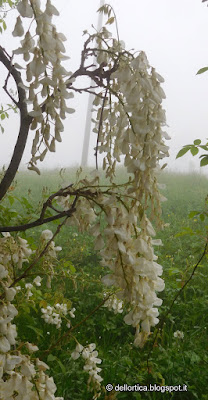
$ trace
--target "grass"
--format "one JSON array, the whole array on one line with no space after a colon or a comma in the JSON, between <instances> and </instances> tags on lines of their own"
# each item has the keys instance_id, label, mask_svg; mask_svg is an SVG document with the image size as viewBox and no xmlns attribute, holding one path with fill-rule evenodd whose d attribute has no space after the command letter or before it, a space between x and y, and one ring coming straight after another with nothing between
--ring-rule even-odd
<instances>
[{"instance_id":1,"label":"grass","mask_svg":"<svg viewBox=\"0 0 208 400\"><path fill-rule=\"evenodd\" d=\"M188 385L188 392L176 391L162 393L158 391L150 392L122 392L106 393L105 399L145 399L208 400L207 390L208 340L207 330L208 316L207 312L208 300L208 274L207 257L199 265L191 281L176 300L171 311L167 316L162 329L159 333L157 340L153 342L153 335L143 349L138 349L133 346L134 329L124 324L122 314L114 315L104 308L96 313L78 328L76 335L77 340L83 344L95 342L99 352L99 357L103 359L102 368L103 383L139 385ZM163 219L170 225L160 232L157 237L162 239L164 246L158 249L159 262L164 268L165 289L162 294L163 304L160 308L160 319L166 314L173 299L192 273L194 267L203 251L207 227L206 220L202 222L198 216L191 219L187 216L193 210L200 211L204 209L208 179L203 175L164 173L158 179L167 186L162 192L168 200L163 203ZM106 273L99 263L99 254L93 250L93 238L86 233L76 236L73 227L65 226L55 243L63 247L57 267L58 271L70 267L72 272L69 279L55 281L52 287L52 291L48 291L48 299L64 293L76 308L76 322L78 322L102 301L103 289L99 279ZM88 375L84 372L81 360L72 361L70 355L75 346L74 340L63 342L59 348L54 348L50 357L43 354L48 345L48 337L54 341L59 335L53 326L44 324L40 317L39 309L30 303L30 317L28 317L28 305L17 322L22 337L34 343L39 336L39 345L42 357L50 366L58 388L57 395L64 396L64 400L77 399L92 399L92 393L87 392L87 383ZM75 170L61 171L45 171L40 177L28 172L18 174L16 188L10 188L15 197L25 196L32 204L43 203L42 194L46 196L61 186L70 184L74 180ZM11 206L21 214L28 210L25 204L16 200ZM184 332L184 339L175 339L173 333L178 330ZM42 228L30 230L30 234L37 240L37 234ZM118 180L122 179L122 171L119 171ZM149 357L149 370L147 366L147 357ZM27 326L34 326L33 331Z\"/></svg>"}]
</instances>

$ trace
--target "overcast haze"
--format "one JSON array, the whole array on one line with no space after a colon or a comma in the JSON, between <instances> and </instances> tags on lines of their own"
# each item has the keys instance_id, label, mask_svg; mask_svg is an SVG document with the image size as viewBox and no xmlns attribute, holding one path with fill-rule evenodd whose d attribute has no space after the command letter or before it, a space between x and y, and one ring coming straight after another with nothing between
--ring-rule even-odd
<instances>
[{"instance_id":1,"label":"overcast haze","mask_svg":"<svg viewBox=\"0 0 208 400\"><path fill-rule=\"evenodd\" d=\"M196 76L196 72L201 68L208 65L208 48L207 44L208 28L208 7L199 0L112 0L107 2L112 4L117 15L120 38L126 43L126 49L145 50L150 63L165 79L163 86L167 98L164 102L168 126L168 131L173 140L167 142L170 147L170 157L167 161L170 169L177 170L198 169L199 161L197 157L185 156L180 160L175 161L175 156L182 146L191 142L198 137L205 141L208 136L208 73ZM79 65L81 52L84 39L81 34L86 28L89 32L92 24L97 25L97 10L100 4L100 0L92 0L88 1L80 0L57 0L52 2L60 10L60 17L54 19L59 31L63 32L68 39L65 43L67 53L71 58L67 63L67 68L73 72ZM57 152L48 155L41 167L63 167L80 165L88 96L77 95L71 102L70 106L76 108L76 113L68 116L65 125L65 130L62 143L57 143ZM11 116L10 121L5 123L5 133L0 138L0 165L8 164L18 132L17 128L19 121L18 116ZM14 14L10 13L6 21L9 29L1 38L1 45L6 48L8 52L18 46L18 41L10 36L15 21ZM23 158L22 166L26 165L30 157L31 139ZM95 136L92 132L91 147L89 158L89 163L93 166L93 149ZM3 82L3 65L0 66L0 82L2 88ZM3 93L1 100L10 102Z\"/></svg>"}]
</instances>

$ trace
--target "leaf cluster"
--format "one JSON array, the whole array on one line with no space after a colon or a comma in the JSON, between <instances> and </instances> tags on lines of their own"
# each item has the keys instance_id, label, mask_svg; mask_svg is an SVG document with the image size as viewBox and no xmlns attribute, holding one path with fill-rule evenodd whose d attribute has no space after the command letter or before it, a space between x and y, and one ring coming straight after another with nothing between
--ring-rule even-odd
<instances>
[{"instance_id":1,"label":"leaf cluster","mask_svg":"<svg viewBox=\"0 0 208 400\"><path fill-rule=\"evenodd\" d=\"M201 140L199 139L195 139L197 140L194 140L193 144L188 144L184 146L183 147L178 153L176 157L176 159L181 157L185 155L189 150L191 154L193 156L194 156L198 154L200 149L202 149L208 152L208 142L204 145L201 144ZM201 168L202 166L206 166L208 163L208 154L203 154L198 157L201 158L200 164Z\"/></svg>"},{"instance_id":2,"label":"leaf cluster","mask_svg":"<svg viewBox=\"0 0 208 400\"><path fill-rule=\"evenodd\" d=\"M8 120L9 116L9 113L7 112L11 110L14 111L16 114L17 112L17 107L15 105L11 104L7 104L7 108L5 109L1 103L0 110L0 121L4 121L7 117ZM0 129L3 134L4 132L4 128L0 122ZM1 24L1 19L0 22ZM1 26L0 29L1 31Z\"/></svg>"}]
</instances>

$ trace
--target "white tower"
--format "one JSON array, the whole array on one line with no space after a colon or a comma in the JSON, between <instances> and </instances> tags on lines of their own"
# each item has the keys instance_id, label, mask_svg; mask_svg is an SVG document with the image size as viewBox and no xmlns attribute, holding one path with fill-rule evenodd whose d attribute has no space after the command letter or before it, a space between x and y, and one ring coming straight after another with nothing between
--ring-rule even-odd
<instances>
[{"instance_id":1,"label":"white tower","mask_svg":"<svg viewBox=\"0 0 208 400\"><path fill-rule=\"evenodd\" d=\"M86 118L85 129L83 145L82 152L81 165L82 167L86 167L87 165L89 149L90 136L91 130L91 123L92 111L93 105L94 95L90 93L89 96L88 100L88 104ZM97 31L101 30L102 25L103 15L104 14L100 13L98 14L98 18ZM101 7L105 4L105 0L100 0L100 7ZM96 64L96 59L94 56L94 60L93 64L97 65ZM93 85L93 80L91 80L91 85Z\"/></svg>"}]
</instances>

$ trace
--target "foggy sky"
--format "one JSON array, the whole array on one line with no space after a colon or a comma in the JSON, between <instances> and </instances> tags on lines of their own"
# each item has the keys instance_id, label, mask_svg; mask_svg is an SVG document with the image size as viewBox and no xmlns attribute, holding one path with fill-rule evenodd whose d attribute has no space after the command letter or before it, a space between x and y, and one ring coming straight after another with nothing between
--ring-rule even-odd
<instances>
[{"instance_id":1,"label":"foggy sky","mask_svg":"<svg viewBox=\"0 0 208 400\"><path fill-rule=\"evenodd\" d=\"M208 33L208 8L199 0L109 0L108 2L114 7L118 20L120 39L124 40L127 50L132 49L145 51L150 63L165 79L163 86L167 97L163 105L166 110L168 130L172 140L167 143L170 147L170 157L167 161L170 169L177 170L197 169L199 164L199 158L186 155L180 160L175 160L175 156L182 146L188 143L192 143L194 139L200 138L205 142L208 137L208 72L201 75L195 75L200 68L208 65L207 37ZM54 0L53 4L59 9L61 16L52 20L57 24L58 30L64 33L68 40L65 44L67 50L66 54L72 58L67 61L66 68L72 72L79 67L80 55L84 40L81 33L86 29L93 32L91 25L97 26L97 10L100 4L100 0L87 1L83 0ZM88 95L79 95L70 101L70 107L76 108L76 113L67 117L62 142L57 144L57 152L47 155L44 163L39 164L40 167L65 167L80 164L81 158ZM9 162L17 136L19 120L18 116L11 115L10 120L5 125L5 133L0 135L0 166ZM15 21L15 14L10 12L7 19L8 31L0 37L1 44L9 52L18 46L18 39L12 38L11 34ZM23 158L22 164L23 168L30 159L30 151L33 133L32 134ZM92 133L89 163L93 166L93 149L96 135ZM3 75L4 67L0 65L0 83L3 87L5 75ZM1 91L0 102L11 102ZM107 29L112 30L111 26Z\"/></svg>"}]
</instances>

